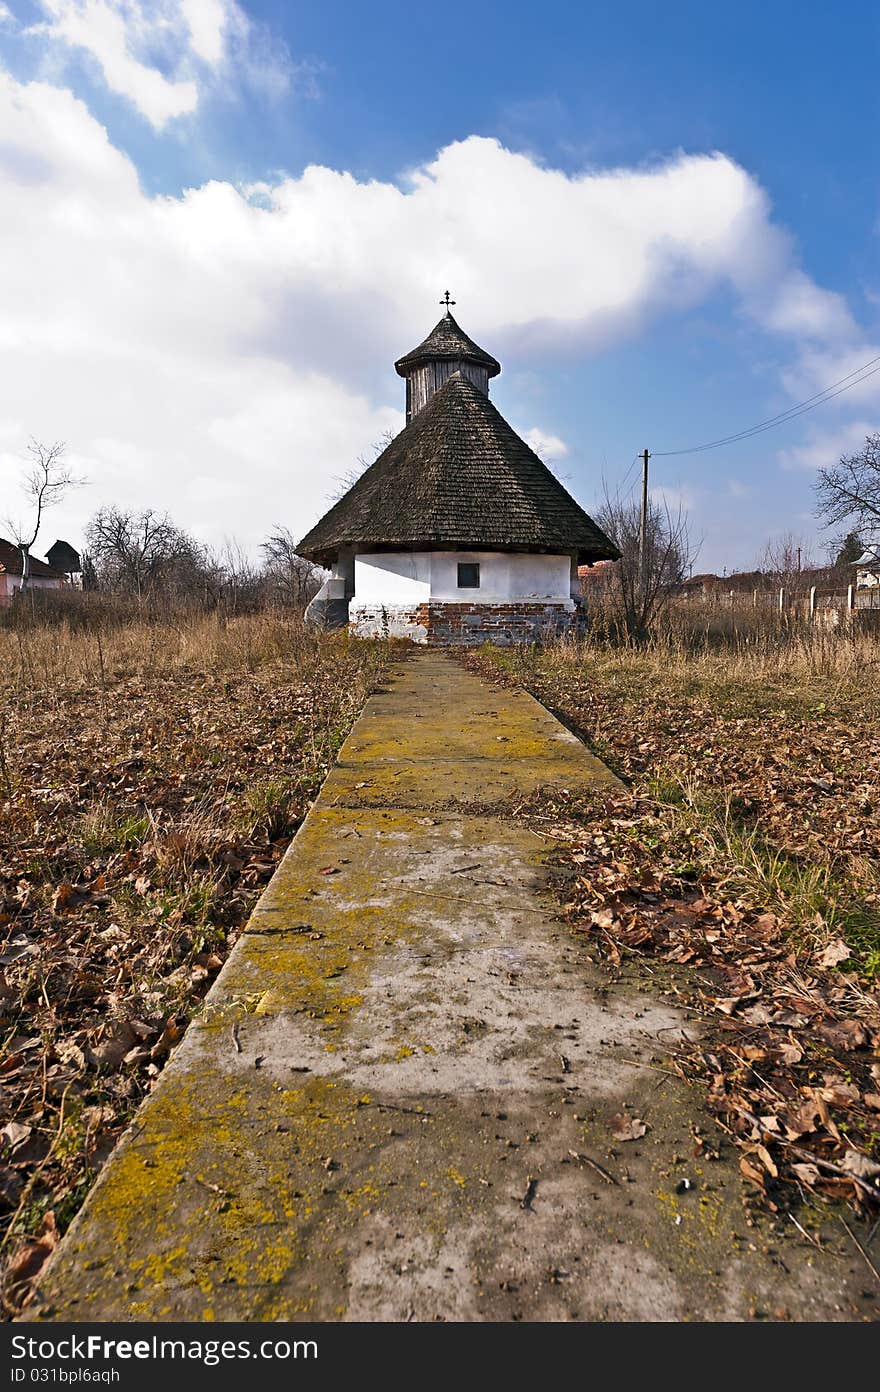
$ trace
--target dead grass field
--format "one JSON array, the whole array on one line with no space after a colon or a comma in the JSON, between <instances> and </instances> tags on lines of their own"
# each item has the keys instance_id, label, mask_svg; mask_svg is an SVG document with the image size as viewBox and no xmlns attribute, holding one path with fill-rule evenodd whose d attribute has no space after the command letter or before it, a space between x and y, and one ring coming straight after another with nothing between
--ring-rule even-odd
<instances>
[{"instance_id":1,"label":"dead grass field","mask_svg":"<svg viewBox=\"0 0 880 1392\"><path fill-rule=\"evenodd\" d=\"M90 634L56 626L0 631L0 819L0 1025L0 1201L7 1315L18 1309L33 1277L80 1205L97 1172L212 980L301 820L359 709L390 656L387 646L315 636L291 619L266 615L230 620L205 616L148 625L129 622Z\"/></svg>"},{"instance_id":2,"label":"dead grass field","mask_svg":"<svg viewBox=\"0 0 880 1392\"><path fill-rule=\"evenodd\" d=\"M582 799L537 800L523 811L568 844L560 866L560 894L573 930L590 935L611 972L636 964L665 989L681 992L706 1015L706 1033L699 1046L683 1045L675 1065L704 1083L720 1123L739 1145L746 1189L763 1207L793 1213L806 1193L846 1199L858 1208L880 1215L880 930L880 643L865 637L756 628L723 641L682 629L640 650L566 641L541 649L483 650L465 659L492 680L522 684L580 732L626 783L621 793Z\"/></svg>"}]
</instances>

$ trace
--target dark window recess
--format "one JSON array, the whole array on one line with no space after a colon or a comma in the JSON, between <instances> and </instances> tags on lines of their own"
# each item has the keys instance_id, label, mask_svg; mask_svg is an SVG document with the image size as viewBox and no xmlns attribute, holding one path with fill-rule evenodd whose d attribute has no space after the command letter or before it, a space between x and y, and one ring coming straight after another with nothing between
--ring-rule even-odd
<instances>
[{"instance_id":1,"label":"dark window recess","mask_svg":"<svg viewBox=\"0 0 880 1392\"><path fill-rule=\"evenodd\" d=\"M480 588L480 567L478 563L458 563L457 570L457 580L458 588L462 589L467 588Z\"/></svg>"}]
</instances>

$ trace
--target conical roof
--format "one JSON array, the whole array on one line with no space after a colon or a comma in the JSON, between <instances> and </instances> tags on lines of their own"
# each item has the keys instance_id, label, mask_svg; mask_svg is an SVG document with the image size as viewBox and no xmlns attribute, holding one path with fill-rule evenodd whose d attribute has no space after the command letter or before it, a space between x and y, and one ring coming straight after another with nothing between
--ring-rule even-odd
<instances>
[{"instance_id":1,"label":"conical roof","mask_svg":"<svg viewBox=\"0 0 880 1392\"><path fill-rule=\"evenodd\" d=\"M331 564L342 547L363 551L387 549L469 549L575 553L579 563L618 558L618 549L582 509L529 446L513 430L482 391L457 371L299 544L298 553L319 564Z\"/></svg>"},{"instance_id":2,"label":"conical roof","mask_svg":"<svg viewBox=\"0 0 880 1392\"><path fill-rule=\"evenodd\" d=\"M406 376L409 371L422 363L434 360L463 361L478 364L486 369L490 378L498 375L501 370L500 363L476 344L461 328L448 310L424 341L417 347L396 361L395 368L399 376Z\"/></svg>"}]
</instances>

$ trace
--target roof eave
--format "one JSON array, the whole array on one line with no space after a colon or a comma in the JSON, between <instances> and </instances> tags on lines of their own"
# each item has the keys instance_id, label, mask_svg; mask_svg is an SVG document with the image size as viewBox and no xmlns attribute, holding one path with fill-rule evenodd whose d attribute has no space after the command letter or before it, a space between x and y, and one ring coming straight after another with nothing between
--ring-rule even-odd
<instances>
[{"instance_id":1,"label":"roof eave","mask_svg":"<svg viewBox=\"0 0 880 1392\"><path fill-rule=\"evenodd\" d=\"M494 359L466 352L431 351L423 353L416 352L399 359L394 364L397 374L403 378L413 368L432 361L459 362L471 364L485 369L490 379L499 376L502 366Z\"/></svg>"},{"instance_id":2,"label":"roof eave","mask_svg":"<svg viewBox=\"0 0 880 1392\"><path fill-rule=\"evenodd\" d=\"M491 542L484 538L469 540L443 540L436 538L420 538L409 541L381 541L370 539L357 540L345 538L333 543L324 543L314 547L301 542L295 553L310 562L327 568L334 563L342 550L350 550L356 554L369 554L444 551L460 552L477 551L542 555L570 555L576 558L578 565L589 565L601 560L618 561L622 554L613 546L605 546L601 542L588 546L576 542L542 543Z\"/></svg>"}]
</instances>

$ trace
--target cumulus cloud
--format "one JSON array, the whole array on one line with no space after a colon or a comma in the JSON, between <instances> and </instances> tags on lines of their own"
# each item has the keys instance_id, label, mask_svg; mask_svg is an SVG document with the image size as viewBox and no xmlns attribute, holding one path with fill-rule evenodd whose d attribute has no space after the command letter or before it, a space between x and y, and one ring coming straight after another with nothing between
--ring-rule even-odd
<instances>
[{"instance_id":1,"label":"cumulus cloud","mask_svg":"<svg viewBox=\"0 0 880 1392\"><path fill-rule=\"evenodd\" d=\"M292 68L285 48L276 46L270 54L262 31L233 0L38 0L47 20L36 28L58 49L84 53L97 65L109 89L129 101L156 130L162 130L172 119L195 112L205 85L236 67L244 78L261 78L264 87L276 92L285 86Z\"/></svg>"},{"instance_id":2,"label":"cumulus cloud","mask_svg":"<svg viewBox=\"0 0 880 1392\"><path fill-rule=\"evenodd\" d=\"M847 389L833 398L837 405L831 409L862 407L880 404L880 346L863 339L844 346L833 344L821 347L813 344L803 345L796 359L784 372L783 379L787 391L796 399L806 400L836 384ZM861 375L860 370L874 359L879 359L873 366L878 369Z\"/></svg>"},{"instance_id":3,"label":"cumulus cloud","mask_svg":"<svg viewBox=\"0 0 880 1392\"><path fill-rule=\"evenodd\" d=\"M522 433L523 437L535 452L546 462L566 457L569 452L568 445L558 436L545 431L538 427L534 427Z\"/></svg>"},{"instance_id":4,"label":"cumulus cloud","mask_svg":"<svg viewBox=\"0 0 880 1392\"><path fill-rule=\"evenodd\" d=\"M867 436L877 432L877 419L872 421L865 419L858 419L827 429L812 429L805 443L779 451L779 459L784 468L791 470L813 471L836 464L841 456L856 453L863 447Z\"/></svg>"},{"instance_id":5,"label":"cumulus cloud","mask_svg":"<svg viewBox=\"0 0 880 1392\"><path fill-rule=\"evenodd\" d=\"M26 437L63 438L91 481L66 507L74 528L102 501L170 508L178 521L214 541L233 531L253 547L278 520L302 534L322 510L328 493L373 441L401 425L402 387L389 364L423 338L438 311L438 292L450 284L465 328L514 370L535 366L545 348L571 343L596 349L635 331L653 316L695 303L726 285L768 330L797 337L826 315L831 335L843 331L842 308L798 271L787 238L772 224L765 194L743 169L723 155L680 156L652 169L565 175L481 137L455 142L394 185L319 166L244 190L217 180L174 197L145 194L135 168L79 99L51 83L22 84L0 73L0 198L0 257L17 272L6 280L0 330L0 482L9 494ZM148 11L186 21L189 46L204 64L221 63L232 11L226 0L171 0ZM548 458L563 456L566 443L538 424L529 433ZM50 0L60 16L74 0ZM146 13L132 1L125 14Z\"/></svg>"}]
</instances>

